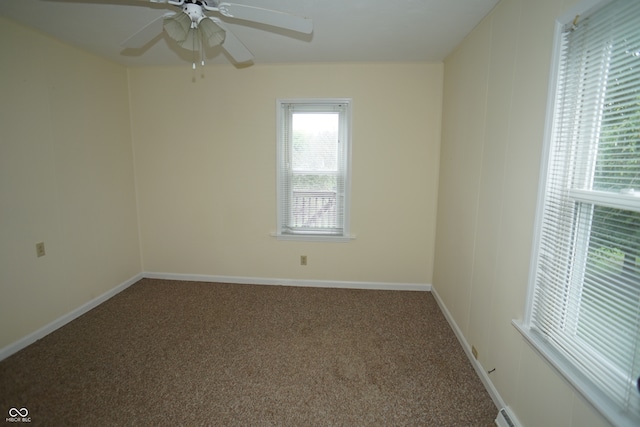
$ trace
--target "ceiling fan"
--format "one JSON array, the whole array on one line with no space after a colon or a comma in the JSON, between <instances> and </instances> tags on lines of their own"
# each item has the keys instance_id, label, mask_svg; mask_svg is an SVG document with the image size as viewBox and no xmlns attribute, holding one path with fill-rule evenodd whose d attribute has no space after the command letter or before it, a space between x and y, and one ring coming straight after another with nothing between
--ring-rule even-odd
<instances>
[{"instance_id":1,"label":"ceiling fan","mask_svg":"<svg viewBox=\"0 0 640 427\"><path fill-rule=\"evenodd\" d=\"M237 63L249 62L254 56L249 50L229 29L221 18L229 18L257 23L311 35L313 24L311 19L279 11L214 0L147 0L152 3L160 3L172 8L179 8L178 12L169 12L155 19L124 41L121 45L126 48L140 48L148 43L164 30L170 38L174 40L182 47L200 53L202 65L204 65L204 48L220 45ZM212 12L211 16L205 13Z\"/></svg>"}]
</instances>

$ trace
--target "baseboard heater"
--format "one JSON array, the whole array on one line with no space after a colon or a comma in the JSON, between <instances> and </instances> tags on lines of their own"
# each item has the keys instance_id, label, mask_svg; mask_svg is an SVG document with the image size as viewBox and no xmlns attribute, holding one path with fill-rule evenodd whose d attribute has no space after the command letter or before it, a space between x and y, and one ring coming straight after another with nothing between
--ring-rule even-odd
<instances>
[{"instance_id":1,"label":"baseboard heater","mask_svg":"<svg viewBox=\"0 0 640 427\"><path fill-rule=\"evenodd\" d=\"M511 413L511 411L507 408L502 408L499 412L495 420L495 424L499 427L520 427L515 418Z\"/></svg>"}]
</instances>

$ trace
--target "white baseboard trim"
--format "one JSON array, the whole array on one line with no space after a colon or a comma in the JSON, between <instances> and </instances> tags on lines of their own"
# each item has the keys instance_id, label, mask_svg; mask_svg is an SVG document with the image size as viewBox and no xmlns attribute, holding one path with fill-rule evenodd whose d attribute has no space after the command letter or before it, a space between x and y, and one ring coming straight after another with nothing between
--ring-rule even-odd
<instances>
[{"instance_id":1,"label":"white baseboard trim","mask_svg":"<svg viewBox=\"0 0 640 427\"><path fill-rule=\"evenodd\" d=\"M0 361L8 357L47 335L82 315L124 290L144 277L141 272L108 291L84 304L70 312L60 317L32 333L5 347L0 350Z\"/></svg>"},{"instance_id":2,"label":"white baseboard trim","mask_svg":"<svg viewBox=\"0 0 640 427\"><path fill-rule=\"evenodd\" d=\"M508 407L507 406L490 379L487 373L472 353L471 347L467 341L442 300L438 294L435 288L431 288L431 292L435 299L448 322L454 331L457 338L464 350L471 363L494 403L499 409Z\"/></svg>"},{"instance_id":3,"label":"white baseboard trim","mask_svg":"<svg viewBox=\"0 0 640 427\"><path fill-rule=\"evenodd\" d=\"M154 272L144 272L143 276L147 278L170 280L224 283L288 286L357 289L383 290L422 291L431 291L431 284L380 282L335 281L321 280L291 279L249 277L182 274Z\"/></svg>"}]
</instances>

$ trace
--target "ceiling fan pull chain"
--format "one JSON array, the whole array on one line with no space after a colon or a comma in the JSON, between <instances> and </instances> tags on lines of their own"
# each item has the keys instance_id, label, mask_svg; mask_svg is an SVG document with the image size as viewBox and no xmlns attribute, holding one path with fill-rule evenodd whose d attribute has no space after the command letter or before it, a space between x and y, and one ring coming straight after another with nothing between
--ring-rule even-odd
<instances>
[{"instance_id":1,"label":"ceiling fan pull chain","mask_svg":"<svg viewBox=\"0 0 640 427\"><path fill-rule=\"evenodd\" d=\"M198 31L199 34L201 39L200 41L201 61L201 66L204 67L205 65L205 36L203 31Z\"/></svg>"},{"instance_id":2,"label":"ceiling fan pull chain","mask_svg":"<svg viewBox=\"0 0 640 427\"><path fill-rule=\"evenodd\" d=\"M196 68L196 54L197 48L196 50L197 38L197 29L193 28L193 23L190 31L192 31L192 41L193 45L192 54L192 69L195 70Z\"/></svg>"}]
</instances>

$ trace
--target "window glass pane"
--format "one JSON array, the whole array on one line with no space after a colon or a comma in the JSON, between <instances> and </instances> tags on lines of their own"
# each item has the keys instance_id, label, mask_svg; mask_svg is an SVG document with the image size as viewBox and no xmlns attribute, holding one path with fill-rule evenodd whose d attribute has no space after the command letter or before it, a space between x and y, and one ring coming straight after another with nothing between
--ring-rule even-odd
<instances>
[{"instance_id":1,"label":"window glass pane","mask_svg":"<svg viewBox=\"0 0 640 427\"><path fill-rule=\"evenodd\" d=\"M622 325L635 325L635 331L639 327L640 281L640 213L599 206L591 208L592 218L584 281L581 298L581 306L577 329L578 335L599 354L606 357L623 375L632 375L628 370L634 360L640 358L640 350L634 328L628 329Z\"/></svg>"},{"instance_id":2,"label":"window glass pane","mask_svg":"<svg viewBox=\"0 0 640 427\"><path fill-rule=\"evenodd\" d=\"M337 211L337 177L334 175L294 175L293 180L292 203L292 222L291 226L308 229L323 228L334 228L339 227Z\"/></svg>"},{"instance_id":3,"label":"window glass pane","mask_svg":"<svg viewBox=\"0 0 640 427\"><path fill-rule=\"evenodd\" d=\"M294 113L292 119L292 170L297 171L338 171L338 146L339 124L339 113Z\"/></svg>"},{"instance_id":4,"label":"window glass pane","mask_svg":"<svg viewBox=\"0 0 640 427\"><path fill-rule=\"evenodd\" d=\"M294 174L292 178L292 187L293 191L312 192L330 192L337 193L337 183L338 181L336 175L330 174Z\"/></svg>"},{"instance_id":5,"label":"window glass pane","mask_svg":"<svg viewBox=\"0 0 640 427\"><path fill-rule=\"evenodd\" d=\"M606 48L607 57L606 90L603 105L601 128L594 182L594 189L611 191L632 190L640 191L640 31L626 36L619 35L608 41Z\"/></svg>"}]
</instances>

